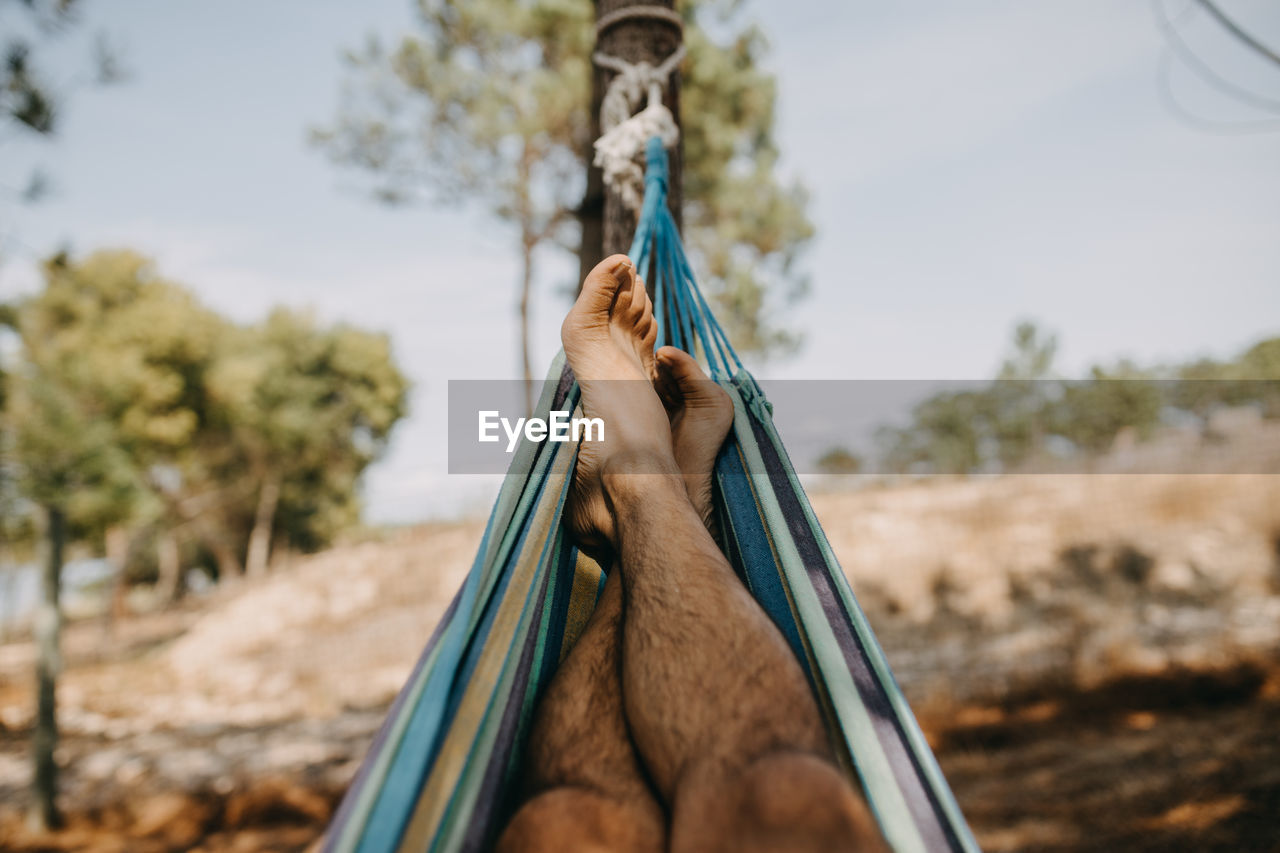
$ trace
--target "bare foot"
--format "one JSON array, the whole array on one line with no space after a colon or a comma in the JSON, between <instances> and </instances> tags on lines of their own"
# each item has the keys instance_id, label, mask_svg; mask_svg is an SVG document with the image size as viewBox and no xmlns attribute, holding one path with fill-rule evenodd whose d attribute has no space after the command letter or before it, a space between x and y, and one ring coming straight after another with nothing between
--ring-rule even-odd
<instances>
[{"instance_id":1,"label":"bare foot","mask_svg":"<svg viewBox=\"0 0 1280 853\"><path fill-rule=\"evenodd\" d=\"M600 478L606 467L615 460L651 460L653 473L675 467L667 413L650 383L655 371L653 347L657 332L652 304L628 257L616 254L601 262L588 274L579 297L562 325L562 340L566 356L582 390L582 404L585 416L604 420L604 440L581 443L565 517L581 548L594 556L612 549L617 537Z\"/></svg>"},{"instance_id":2,"label":"bare foot","mask_svg":"<svg viewBox=\"0 0 1280 853\"><path fill-rule=\"evenodd\" d=\"M732 401L728 394L705 374L691 354L667 345L657 352L655 387L669 415L672 435L674 456L683 476L688 497L707 528L712 531L712 476L715 460L732 424L734 413Z\"/></svg>"}]
</instances>

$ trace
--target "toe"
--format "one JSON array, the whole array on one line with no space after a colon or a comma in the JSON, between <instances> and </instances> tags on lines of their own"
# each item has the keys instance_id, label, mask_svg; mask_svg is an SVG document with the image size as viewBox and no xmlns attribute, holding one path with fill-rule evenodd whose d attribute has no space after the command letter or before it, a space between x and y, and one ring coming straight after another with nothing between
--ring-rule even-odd
<instances>
[{"instance_id":1,"label":"toe","mask_svg":"<svg viewBox=\"0 0 1280 853\"><path fill-rule=\"evenodd\" d=\"M675 385L669 391L677 391L684 404L699 407L713 407L731 412L733 403L723 388L709 378L692 355L675 347L665 346L657 351L656 356L660 375L665 373L669 376L668 385Z\"/></svg>"},{"instance_id":2,"label":"toe","mask_svg":"<svg viewBox=\"0 0 1280 853\"><path fill-rule=\"evenodd\" d=\"M652 300L646 291L644 295L643 317L651 319L654 318L654 313Z\"/></svg>"},{"instance_id":3,"label":"toe","mask_svg":"<svg viewBox=\"0 0 1280 853\"><path fill-rule=\"evenodd\" d=\"M575 309L582 309L595 313L607 313L622 294L630 290L634 275L634 267L626 255L618 254L609 257L597 264L585 278L581 292L575 305Z\"/></svg>"},{"instance_id":4,"label":"toe","mask_svg":"<svg viewBox=\"0 0 1280 853\"><path fill-rule=\"evenodd\" d=\"M642 345L646 351L652 352L657 339L658 331L658 326L655 318L650 315L643 320L641 336Z\"/></svg>"},{"instance_id":5,"label":"toe","mask_svg":"<svg viewBox=\"0 0 1280 853\"><path fill-rule=\"evenodd\" d=\"M637 275L632 275L632 280L628 286L619 290L613 311L612 319L624 332L631 332L637 329L643 315L643 310L646 298L644 291L644 281Z\"/></svg>"},{"instance_id":6,"label":"toe","mask_svg":"<svg viewBox=\"0 0 1280 853\"><path fill-rule=\"evenodd\" d=\"M649 301L646 284L643 278L637 275L635 281L635 285L632 290L631 312L637 319L643 316L646 305Z\"/></svg>"},{"instance_id":7,"label":"toe","mask_svg":"<svg viewBox=\"0 0 1280 853\"><path fill-rule=\"evenodd\" d=\"M684 393L697 392L701 383L710 381L693 356L686 352L673 346L664 346L655 354L658 360L669 372L672 379Z\"/></svg>"},{"instance_id":8,"label":"toe","mask_svg":"<svg viewBox=\"0 0 1280 853\"><path fill-rule=\"evenodd\" d=\"M668 363L658 357L655 361L655 370L654 389L671 417L683 407L683 396Z\"/></svg>"}]
</instances>

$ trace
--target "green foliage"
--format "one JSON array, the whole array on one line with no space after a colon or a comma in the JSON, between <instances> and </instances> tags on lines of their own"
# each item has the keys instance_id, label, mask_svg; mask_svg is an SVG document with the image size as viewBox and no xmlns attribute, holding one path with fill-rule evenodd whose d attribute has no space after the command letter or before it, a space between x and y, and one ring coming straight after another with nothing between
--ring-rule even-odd
<instances>
[{"instance_id":1,"label":"green foliage","mask_svg":"<svg viewBox=\"0 0 1280 853\"><path fill-rule=\"evenodd\" d=\"M1280 379L1280 337L1274 337L1257 343L1242 354L1238 361L1238 373L1241 378L1255 380L1273 380Z\"/></svg>"},{"instance_id":2,"label":"green foliage","mask_svg":"<svg viewBox=\"0 0 1280 853\"><path fill-rule=\"evenodd\" d=\"M110 423L94 416L92 401L80 386L39 366L33 366L14 375L12 402L6 414L13 426L13 451L19 461L18 490L39 506L55 506L64 510L74 528L91 532L127 516L136 500L139 486L136 468L122 451Z\"/></svg>"},{"instance_id":3,"label":"green foliage","mask_svg":"<svg viewBox=\"0 0 1280 853\"><path fill-rule=\"evenodd\" d=\"M111 363L114 347L91 347L88 341L104 331L103 319L113 305L128 304L135 290L126 282L137 269L134 258L97 259L89 275L101 281L102 287L86 286L83 271L70 268L62 257L46 264L46 289L17 306L15 323L22 345L22 360L13 367L5 427L12 434L19 490L34 503L64 509L73 530L93 530L115 522L134 511L139 499L141 471L125 450L122 381L128 372Z\"/></svg>"},{"instance_id":4,"label":"green foliage","mask_svg":"<svg viewBox=\"0 0 1280 853\"><path fill-rule=\"evenodd\" d=\"M524 287L527 292L533 249L549 243L576 248L574 208L584 191L589 128L590 54L594 43L593 10L588 0L418 0L418 30L389 50L374 40L347 57L352 71L337 120L315 137L335 161L371 172L383 199L401 200L429 189L445 200L467 199L517 227L525 269ZM767 46L759 28L741 22L741 3L724 0L691 0L681 3L688 54L682 81L686 239L705 287L723 308L722 316L740 349L767 353L792 346L797 338L772 322L778 308L803 293L806 282L797 270L796 257L813 233L802 186L782 183L776 174L775 80L759 67ZM722 38L712 38L700 23L709 15Z\"/></svg>"},{"instance_id":5,"label":"green foliage","mask_svg":"<svg viewBox=\"0 0 1280 853\"><path fill-rule=\"evenodd\" d=\"M1220 407L1255 405L1268 417L1280 417L1280 337L1261 341L1233 361L1197 360L1175 368L1144 369L1125 360L1109 368L1095 366L1083 382L1052 381L1056 339L1024 321L1015 328L1010 354L1003 360L995 381L977 390L940 392L915 406L909 426L882 430L879 436L886 466L893 471L962 474L986 470L1009 470L1054 447L1069 454L1088 455L1106 452L1124 430L1140 440L1149 436L1170 409L1190 413L1205 422Z\"/></svg>"},{"instance_id":6,"label":"green foliage","mask_svg":"<svg viewBox=\"0 0 1280 853\"><path fill-rule=\"evenodd\" d=\"M817 466L820 471L826 474L839 475L851 475L860 473L862 469L862 462L861 458L842 447L834 447L824 453L817 461Z\"/></svg>"},{"instance_id":7,"label":"green foliage","mask_svg":"<svg viewBox=\"0 0 1280 853\"><path fill-rule=\"evenodd\" d=\"M74 28L81 0L0 0L0 26L6 34L0 48L3 54L0 64L0 122L8 123L38 134L47 135L56 131L60 101L65 92L56 92L49 82L50 75L39 67L35 57L41 47ZM95 81L103 84L117 82L123 75L118 58L110 48L103 37L99 36L94 45L92 60Z\"/></svg>"},{"instance_id":8,"label":"green foliage","mask_svg":"<svg viewBox=\"0 0 1280 853\"><path fill-rule=\"evenodd\" d=\"M210 395L228 439L227 452L215 470L220 479L248 478L256 488L268 478L281 482L278 528L291 545L310 550L330 541L335 534L358 520L357 486L360 475L383 449L393 426L406 412L407 381L395 366L387 337L344 325L323 327L307 314L277 308L262 324L240 330L209 377ZM242 503L238 509L247 524L253 507Z\"/></svg>"},{"instance_id":9,"label":"green foliage","mask_svg":"<svg viewBox=\"0 0 1280 853\"><path fill-rule=\"evenodd\" d=\"M981 394L970 392L945 392L924 400L913 409L911 426L907 429L886 431L880 438L887 446L885 453L887 467L894 472L909 472L923 467L931 472L953 474L977 470L983 462L982 451L984 400Z\"/></svg>"},{"instance_id":10,"label":"green foliage","mask_svg":"<svg viewBox=\"0 0 1280 853\"><path fill-rule=\"evenodd\" d=\"M0 129L9 137L16 131L37 137L51 137L56 133L69 92L52 84L54 75L44 60L52 43L75 28L77 12L82 5L81 0L0 0ZM92 59L93 82L104 85L117 82L124 76L117 56L100 33L94 43ZM21 188L8 191L7 195L19 202L34 201L46 193L49 181L46 175L36 168L26 177ZM64 80L71 76L62 68L57 76ZM7 183L16 184L18 179L9 176Z\"/></svg>"},{"instance_id":11,"label":"green foliage","mask_svg":"<svg viewBox=\"0 0 1280 853\"><path fill-rule=\"evenodd\" d=\"M1123 363L1109 370L1094 366L1087 382L1066 384L1062 396L1049 413L1053 433L1066 439L1074 446L1088 453L1100 453L1108 450L1121 430L1133 429L1139 439L1147 437L1158 423L1161 412L1167 401L1164 386L1131 364Z\"/></svg>"},{"instance_id":12,"label":"green foliage","mask_svg":"<svg viewBox=\"0 0 1280 853\"><path fill-rule=\"evenodd\" d=\"M777 173L778 150L774 137L777 86L773 75L761 69L768 43L759 27L739 24L742 3L735 0L701 0L679 4L686 20L685 37L688 58L684 66L681 87L686 241L698 271L700 284L719 302L721 317L739 349L765 354L792 349L800 342L796 333L775 323L778 309L806 294L808 281L798 270L797 259L815 232L807 215L808 193L799 183L783 183ZM708 15L716 19L716 32L731 32L722 42L712 38L699 22Z\"/></svg>"},{"instance_id":13,"label":"green foliage","mask_svg":"<svg viewBox=\"0 0 1280 853\"><path fill-rule=\"evenodd\" d=\"M347 87L338 124L315 135L336 160L368 169L379 177L378 192L386 200L406 200L426 190L448 200L483 199L493 213L521 228L522 238L537 242L550 237L569 216L573 189L581 185L577 158L587 141L588 54L591 10L588 3L555 0L533 3L505 0L466 2L423 0L417 4L419 31L389 49L372 37L363 49L346 55L357 85Z\"/></svg>"},{"instance_id":14,"label":"green foliage","mask_svg":"<svg viewBox=\"0 0 1280 853\"><path fill-rule=\"evenodd\" d=\"M1048 378L1052 375L1054 362L1057 351L1057 337L1041 330L1032 321L1022 320L1015 326L1011 349L998 370L997 378L1003 380L1035 381Z\"/></svg>"},{"instance_id":15,"label":"green foliage","mask_svg":"<svg viewBox=\"0 0 1280 853\"><path fill-rule=\"evenodd\" d=\"M110 524L174 532L220 556L220 570L239 563L252 526L263 518L258 494L269 478L280 492L263 522L296 548L318 548L358 517L357 487L361 474L380 453L394 424L404 415L407 383L394 363L387 338L345 325L325 326L306 315L280 310L254 326L236 326L199 303L187 289L159 278L145 259L128 252L103 252L76 263L60 257L47 264L44 289L17 305L15 322L22 346L10 378L5 427L11 438L10 461L21 495L30 503L65 508L74 536L96 538Z\"/></svg>"}]
</instances>

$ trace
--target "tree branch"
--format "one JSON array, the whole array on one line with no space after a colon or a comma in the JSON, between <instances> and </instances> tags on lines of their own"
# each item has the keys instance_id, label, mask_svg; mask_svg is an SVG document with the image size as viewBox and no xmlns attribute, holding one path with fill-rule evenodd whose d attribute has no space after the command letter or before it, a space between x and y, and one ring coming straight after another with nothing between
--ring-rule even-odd
<instances>
[{"instance_id":1,"label":"tree branch","mask_svg":"<svg viewBox=\"0 0 1280 853\"><path fill-rule=\"evenodd\" d=\"M1239 40L1263 57L1280 66L1280 54L1262 43L1228 17L1210 0L1196 0L1200 5L1226 29Z\"/></svg>"}]
</instances>

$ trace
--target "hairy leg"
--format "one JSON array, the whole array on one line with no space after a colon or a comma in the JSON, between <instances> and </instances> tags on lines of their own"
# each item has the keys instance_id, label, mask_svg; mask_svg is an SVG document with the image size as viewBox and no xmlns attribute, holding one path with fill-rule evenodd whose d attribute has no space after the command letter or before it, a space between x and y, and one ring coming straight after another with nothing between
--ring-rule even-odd
<instances>
[{"instance_id":1,"label":"hairy leg","mask_svg":"<svg viewBox=\"0 0 1280 853\"><path fill-rule=\"evenodd\" d=\"M665 814L648 783L629 734L624 715L620 675L620 652L623 590L619 571L611 571L590 620L539 702L528 742L523 779L527 800L498 840L499 853L586 851L661 851L666 845ZM603 366L580 374L585 384L594 378L647 381L653 369L653 337L656 332L651 304L625 258L614 256L592 271L571 317L582 318L590 349ZM584 498L583 488L575 487L576 502L568 508L567 523L585 535L581 520L600 494ZM605 565L607 553L596 540L586 544ZM582 452L589 460L595 448L584 447Z\"/></svg>"},{"instance_id":2,"label":"hairy leg","mask_svg":"<svg viewBox=\"0 0 1280 853\"><path fill-rule=\"evenodd\" d=\"M882 843L863 801L834 767L818 709L805 676L781 634L746 591L715 544L686 495L681 471L671 463L662 475L660 461L625 459L606 467L602 478L617 530L627 608L623 638L623 696L631 734L658 790L670 807L672 851L882 849Z\"/></svg>"},{"instance_id":3,"label":"hairy leg","mask_svg":"<svg viewBox=\"0 0 1280 853\"><path fill-rule=\"evenodd\" d=\"M623 712L619 667L619 648L622 616L622 590L619 572L612 571L584 633L562 663L537 708L525 756L524 786L529 799L510 823L497 845L499 853L586 851L662 851L665 847L665 816L646 779L629 736Z\"/></svg>"},{"instance_id":4,"label":"hairy leg","mask_svg":"<svg viewBox=\"0 0 1280 853\"><path fill-rule=\"evenodd\" d=\"M614 258L592 272L561 330L566 354L581 384L585 414L604 419L606 439L582 447L567 510L567 522L581 543L619 556L626 613L622 625L622 698L629 730L654 786L672 811L672 850L867 849L880 844L861 801L832 765L818 709L803 673L783 638L736 578L688 496L688 482L676 460L671 427L676 420L670 392L685 394L680 381L666 383L665 403L645 380L654 375L648 301L629 264ZM675 408L692 409L693 397L682 397ZM690 362L665 365L669 372L688 368Z\"/></svg>"},{"instance_id":5,"label":"hairy leg","mask_svg":"<svg viewBox=\"0 0 1280 853\"><path fill-rule=\"evenodd\" d=\"M626 605L622 644L622 697L631 734L654 784L672 812L671 845L676 850L877 848L880 841L861 799L833 766L816 701L787 641L741 585L705 526L710 516L710 470L732 419L723 392L707 379L691 356L669 347L659 352L654 364L655 394L629 383L584 382L582 404L613 429L613 439L580 458L571 501L584 538L602 537L620 561ZM575 309L563 324L564 349L577 376L591 380L636 377L634 360L618 371L589 331L601 323ZM599 303L623 301L624 281L616 296L595 295ZM658 411L668 414L671 436L659 429Z\"/></svg>"}]
</instances>

